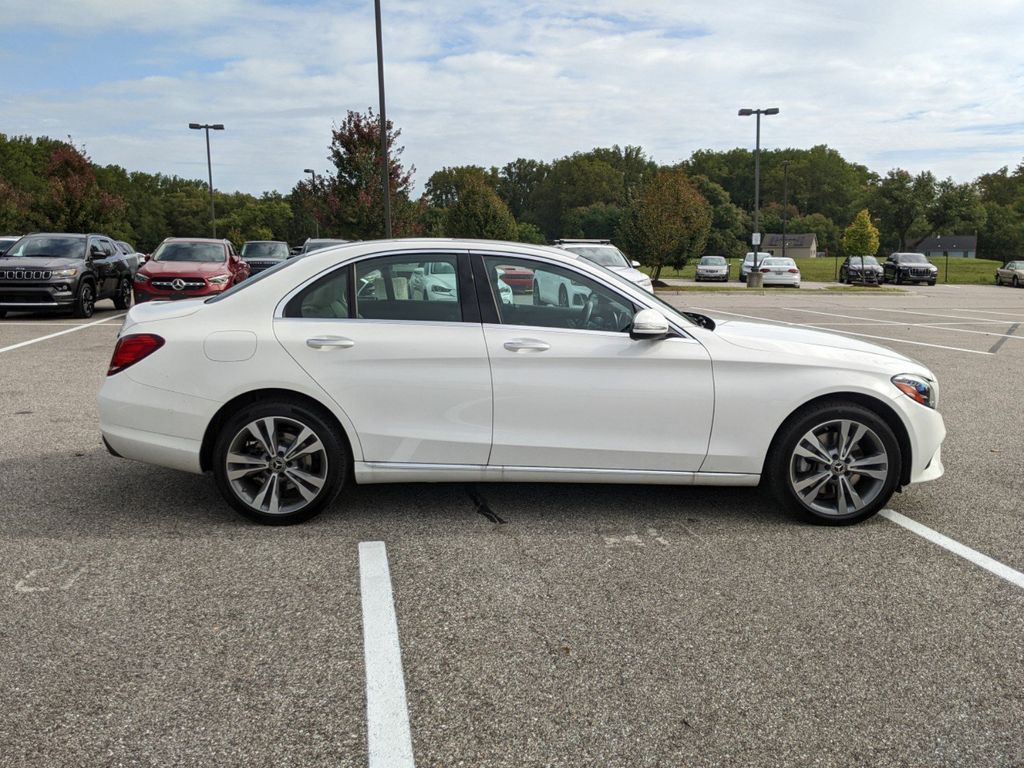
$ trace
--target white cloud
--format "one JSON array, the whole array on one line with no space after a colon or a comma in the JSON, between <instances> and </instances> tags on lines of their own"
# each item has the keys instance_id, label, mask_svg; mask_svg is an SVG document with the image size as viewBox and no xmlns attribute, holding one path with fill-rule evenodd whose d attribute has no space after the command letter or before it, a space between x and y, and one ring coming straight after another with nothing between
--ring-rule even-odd
<instances>
[{"instance_id":1,"label":"white cloud","mask_svg":"<svg viewBox=\"0 0 1024 768\"><path fill-rule=\"evenodd\" d=\"M753 120L735 116L741 106L779 106L782 114L762 120L763 147L808 147L822 142L881 173L896 166L966 179L1022 160L1024 144L1013 124L1024 122L1024 72L1016 36L1022 16L1015 2L984 0L968 7L958 3L843 2L831 5L792 0L773 4L596 0L585 7L565 1L530 3L384 0L385 46L389 115L403 131L406 162L417 165L419 185L440 166L469 163L500 165L519 156L547 159L599 145L640 144L661 163L681 160L697 149L753 145ZM73 136L86 144L95 160L139 169L202 177L205 161L201 135L184 127L192 120L225 122L229 130L214 137L215 182L220 189L290 189L305 167L325 168L330 126L348 110L377 105L372 4L274 5L239 0L150 2L79 0L73 3L40 4L9 0L4 23L105 35L159 30L167 44L154 54L181 63L160 77L123 76L80 89L31 94L5 106L9 132ZM214 68L196 65L202 58L216 61Z\"/></svg>"}]
</instances>

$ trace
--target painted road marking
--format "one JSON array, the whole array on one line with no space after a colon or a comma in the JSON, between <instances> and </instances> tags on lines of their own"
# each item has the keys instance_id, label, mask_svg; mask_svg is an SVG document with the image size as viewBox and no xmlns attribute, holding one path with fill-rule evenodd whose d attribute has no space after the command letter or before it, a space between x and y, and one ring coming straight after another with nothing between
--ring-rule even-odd
<instances>
[{"instance_id":1,"label":"painted road marking","mask_svg":"<svg viewBox=\"0 0 1024 768\"><path fill-rule=\"evenodd\" d=\"M414 764L408 711L395 610L386 549L383 542L360 542L359 548L360 588L361 593L367 704L368 768L412 768Z\"/></svg>"},{"instance_id":2,"label":"painted road marking","mask_svg":"<svg viewBox=\"0 0 1024 768\"><path fill-rule=\"evenodd\" d=\"M711 308L694 307L694 309L713 314L726 315L790 326L800 327L840 334L867 338L949 350L982 355L990 355L990 352L969 349L924 342L846 331L829 327L800 323L791 322L730 312Z\"/></svg>"},{"instance_id":3,"label":"painted road marking","mask_svg":"<svg viewBox=\"0 0 1024 768\"><path fill-rule=\"evenodd\" d=\"M964 558L1003 579L1019 587L1024 588L1024 574L913 520L902 515L890 509L882 509L879 515L944 548Z\"/></svg>"},{"instance_id":4,"label":"painted road marking","mask_svg":"<svg viewBox=\"0 0 1024 768\"><path fill-rule=\"evenodd\" d=\"M95 326L125 317L126 313L106 318L82 325L78 325L67 329L5 347L0 348L0 353L7 352L40 342L87 328Z\"/></svg>"},{"instance_id":5,"label":"painted road marking","mask_svg":"<svg viewBox=\"0 0 1024 768\"><path fill-rule=\"evenodd\" d=\"M1024 316L1019 313L1011 313L988 310L960 309L959 311L970 312L976 314L996 315L1013 317L1020 320L1024 320Z\"/></svg>"},{"instance_id":6,"label":"painted road marking","mask_svg":"<svg viewBox=\"0 0 1024 768\"><path fill-rule=\"evenodd\" d=\"M935 324L925 323L906 323L902 321L897 321L878 319L876 323L891 325L908 326L939 329L947 331L999 337L1010 338L1023 338L997 332L966 329L954 327L939 326ZM784 307L786 311L800 312L831 317L841 317L856 320L870 320L870 318L837 314L791 307ZM908 314L923 315L928 313L906 312ZM892 312L905 312L902 310L884 310ZM951 317L946 315L930 315L941 317Z\"/></svg>"}]
</instances>

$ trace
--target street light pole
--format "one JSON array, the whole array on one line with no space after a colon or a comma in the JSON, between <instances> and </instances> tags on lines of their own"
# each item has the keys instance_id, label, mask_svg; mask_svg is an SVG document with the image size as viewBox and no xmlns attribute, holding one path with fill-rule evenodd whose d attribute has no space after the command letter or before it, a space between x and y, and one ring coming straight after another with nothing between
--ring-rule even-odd
<instances>
[{"instance_id":1,"label":"street light pole","mask_svg":"<svg viewBox=\"0 0 1024 768\"><path fill-rule=\"evenodd\" d=\"M783 217L783 236L782 255L785 259L787 246L786 243L787 230L788 208L788 169L790 162L789 160L783 160L784 176L784 194Z\"/></svg>"},{"instance_id":2,"label":"street light pole","mask_svg":"<svg viewBox=\"0 0 1024 768\"><path fill-rule=\"evenodd\" d=\"M216 228L215 215L214 194L212 180L212 169L209 134L209 130L224 130L224 124L208 124L190 123L188 128L197 130L201 129L205 131L207 157L208 163L208 177L210 201L212 236L216 239Z\"/></svg>"},{"instance_id":3,"label":"street light pole","mask_svg":"<svg viewBox=\"0 0 1024 768\"><path fill-rule=\"evenodd\" d=\"M312 178L311 189L314 196L314 210L315 232L315 237L319 239L320 235L319 230L319 221L315 209L317 208L315 196L316 194L316 175L314 169L307 168L303 171L310 174Z\"/></svg>"},{"instance_id":4,"label":"street light pole","mask_svg":"<svg viewBox=\"0 0 1024 768\"><path fill-rule=\"evenodd\" d=\"M756 115L755 173L754 218L754 227L755 239L759 241L753 244L753 265L752 269L756 271L758 264L758 250L760 246L759 217L759 193L760 171L759 155L760 149L760 121L761 115L774 115L779 113L779 108L755 109L744 108L738 111L738 116L745 116Z\"/></svg>"},{"instance_id":5,"label":"street light pole","mask_svg":"<svg viewBox=\"0 0 1024 768\"><path fill-rule=\"evenodd\" d=\"M392 235L390 208L390 168L388 147L386 109L382 39L381 11L380 0L375 0L375 13L377 54L380 116L381 152L383 164L382 168L385 238L390 239Z\"/></svg>"}]
</instances>

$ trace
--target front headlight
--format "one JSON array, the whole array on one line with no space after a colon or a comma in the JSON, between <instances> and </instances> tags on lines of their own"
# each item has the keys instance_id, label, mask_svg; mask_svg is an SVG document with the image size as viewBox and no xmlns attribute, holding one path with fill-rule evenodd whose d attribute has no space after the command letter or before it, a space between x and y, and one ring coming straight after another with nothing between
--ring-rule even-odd
<instances>
[{"instance_id":1,"label":"front headlight","mask_svg":"<svg viewBox=\"0 0 1024 768\"><path fill-rule=\"evenodd\" d=\"M229 275L223 275L214 277L208 279L208 282L212 285L224 285L229 281L230 277Z\"/></svg>"},{"instance_id":2,"label":"front headlight","mask_svg":"<svg viewBox=\"0 0 1024 768\"><path fill-rule=\"evenodd\" d=\"M145 275L140 273L136 273L134 277L134 282L142 284L149 282L150 278Z\"/></svg>"},{"instance_id":3,"label":"front headlight","mask_svg":"<svg viewBox=\"0 0 1024 768\"><path fill-rule=\"evenodd\" d=\"M53 278L64 278L73 277L78 274L78 268L65 268L67 269L53 270L51 274Z\"/></svg>"},{"instance_id":4,"label":"front headlight","mask_svg":"<svg viewBox=\"0 0 1024 768\"><path fill-rule=\"evenodd\" d=\"M430 290L435 293L440 293L451 294L453 291L453 289L439 284L432 285Z\"/></svg>"},{"instance_id":5,"label":"front headlight","mask_svg":"<svg viewBox=\"0 0 1024 768\"><path fill-rule=\"evenodd\" d=\"M892 377L891 381L898 389L920 404L933 409L937 408L938 398L938 390L937 383L918 375L908 374L901 374Z\"/></svg>"}]
</instances>

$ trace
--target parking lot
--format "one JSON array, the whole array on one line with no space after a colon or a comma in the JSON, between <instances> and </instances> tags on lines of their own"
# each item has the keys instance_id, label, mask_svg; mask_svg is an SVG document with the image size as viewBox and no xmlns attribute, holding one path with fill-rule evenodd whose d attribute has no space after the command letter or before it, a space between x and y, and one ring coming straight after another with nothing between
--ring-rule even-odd
<instances>
[{"instance_id":1,"label":"parking lot","mask_svg":"<svg viewBox=\"0 0 1024 768\"><path fill-rule=\"evenodd\" d=\"M1024 571L1024 475L1020 470L1024 292L990 286L938 286L898 293L752 292L667 294L669 301L718 318L780 322L835 331L892 347L927 364L939 377L948 436L943 449L946 477L894 496L891 514L851 528L821 528L794 523L757 489L555 485L407 485L355 487L329 512L297 528L264 528L244 522L221 501L212 480L112 458L100 444L95 401L123 314L102 301L90 322L16 314L0 322L0 655L1 765L366 765L368 740L359 543L379 540L387 547L414 755L417 766L1024 765L1024 590L1009 570ZM1006 567L1002 576L894 521L900 514ZM480 514L477 491L494 515Z\"/></svg>"}]
</instances>

